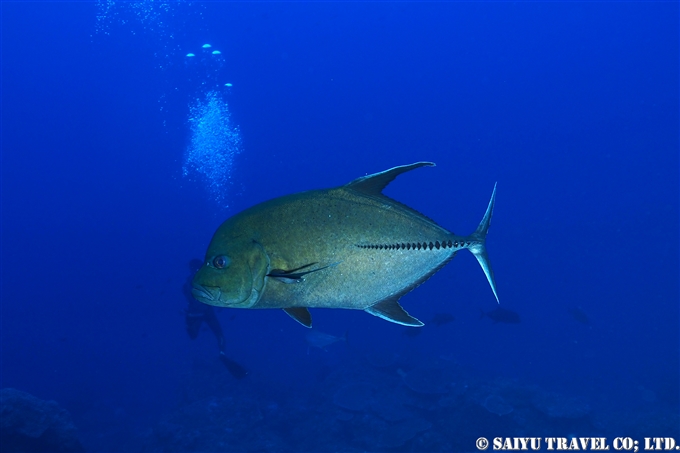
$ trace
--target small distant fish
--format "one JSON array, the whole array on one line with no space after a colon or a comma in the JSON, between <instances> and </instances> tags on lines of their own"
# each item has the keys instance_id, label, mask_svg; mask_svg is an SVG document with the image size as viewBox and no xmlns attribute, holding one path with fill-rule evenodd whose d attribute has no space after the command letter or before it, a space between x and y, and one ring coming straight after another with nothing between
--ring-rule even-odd
<instances>
[{"instance_id":1,"label":"small distant fish","mask_svg":"<svg viewBox=\"0 0 680 453\"><path fill-rule=\"evenodd\" d=\"M408 327L403 331L403 335L404 335L410 338L414 338L418 336L422 333L423 329L419 327Z\"/></svg>"},{"instance_id":2,"label":"small distant fish","mask_svg":"<svg viewBox=\"0 0 680 453\"><path fill-rule=\"evenodd\" d=\"M453 322L456 318L454 316L448 313L436 313L429 322L433 323L435 326L439 327L446 324Z\"/></svg>"},{"instance_id":3,"label":"small distant fish","mask_svg":"<svg viewBox=\"0 0 680 453\"><path fill-rule=\"evenodd\" d=\"M573 319L582 324L590 326L591 324L588 316L583 310L580 306L579 306L568 309L568 313L572 316Z\"/></svg>"},{"instance_id":4,"label":"small distant fish","mask_svg":"<svg viewBox=\"0 0 680 453\"><path fill-rule=\"evenodd\" d=\"M481 314L480 319L485 316L491 319L495 323L504 323L513 324L521 322L518 313L501 307L497 307L497 308L491 311L487 312L480 310Z\"/></svg>"},{"instance_id":5,"label":"small distant fish","mask_svg":"<svg viewBox=\"0 0 680 453\"><path fill-rule=\"evenodd\" d=\"M311 329L307 331L305 336L305 340L309 346L321 349L326 350L326 347L338 342L343 341L347 342L347 332L341 337L328 334L315 329Z\"/></svg>"}]
</instances>

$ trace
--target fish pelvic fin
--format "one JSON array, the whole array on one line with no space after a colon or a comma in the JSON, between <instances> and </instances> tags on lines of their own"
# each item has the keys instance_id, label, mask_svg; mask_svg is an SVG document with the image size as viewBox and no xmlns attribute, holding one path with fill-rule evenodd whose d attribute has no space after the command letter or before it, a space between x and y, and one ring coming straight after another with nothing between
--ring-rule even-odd
<instances>
[{"instance_id":1,"label":"fish pelvic fin","mask_svg":"<svg viewBox=\"0 0 680 453\"><path fill-rule=\"evenodd\" d=\"M490 224L495 202L497 184L495 184L487 209L484 216L475 232L468 237L472 243L468 248L478 261L491 287L493 293L498 303L500 303L498 297L494 274L486 249L485 243L486 237Z\"/></svg>"},{"instance_id":2,"label":"fish pelvic fin","mask_svg":"<svg viewBox=\"0 0 680 453\"><path fill-rule=\"evenodd\" d=\"M312 319L311 315L309 311L306 307L289 307L283 309L288 315L304 326L308 328L312 328Z\"/></svg>"}]
</instances>

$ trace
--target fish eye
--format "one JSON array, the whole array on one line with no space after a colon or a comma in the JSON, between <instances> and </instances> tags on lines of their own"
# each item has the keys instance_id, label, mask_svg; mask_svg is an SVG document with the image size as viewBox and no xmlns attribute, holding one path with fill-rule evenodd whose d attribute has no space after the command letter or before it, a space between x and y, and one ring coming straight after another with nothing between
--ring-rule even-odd
<instances>
[{"instance_id":1,"label":"fish eye","mask_svg":"<svg viewBox=\"0 0 680 453\"><path fill-rule=\"evenodd\" d=\"M222 255L215 257L212 262L213 266L218 269L222 269L229 265L229 261L230 262L229 258L223 255Z\"/></svg>"}]
</instances>

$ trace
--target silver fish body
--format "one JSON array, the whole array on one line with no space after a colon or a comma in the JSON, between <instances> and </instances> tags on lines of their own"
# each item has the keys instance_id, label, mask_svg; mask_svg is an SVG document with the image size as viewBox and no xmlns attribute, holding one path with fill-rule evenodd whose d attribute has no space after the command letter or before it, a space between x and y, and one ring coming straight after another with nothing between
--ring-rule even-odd
<instances>
[{"instance_id":1,"label":"silver fish body","mask_svg":"<svg viewBox=\"0 0 680 453\"><path fill-rule=\"evenodd\" d=\"M198 300L212 305L245 308L281 308L304 325L311 327L310 307L358 309L400 324L418 326L423 324L405 312L398 302L399 298L425 281L454 257L459 250L468 249L477 257L496 296L496 286L485 247L485 240L495 200L495 188L485 215L477 230L469 236L457 236L416 211L382 194L384 187L400 174L419 167L435 165L428 162L419 162L363 177L337 188L309 191L277 198L254 206L225 221L216 232L207 251L204 263L193 281L193 294Z\"/></svg>"}]
</instances>

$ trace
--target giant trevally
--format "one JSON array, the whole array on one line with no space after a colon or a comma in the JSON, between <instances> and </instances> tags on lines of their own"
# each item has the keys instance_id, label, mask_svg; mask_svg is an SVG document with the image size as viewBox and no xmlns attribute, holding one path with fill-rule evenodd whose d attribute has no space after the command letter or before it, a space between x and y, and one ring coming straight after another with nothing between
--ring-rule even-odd
<instances>
[{"instance_id":1,"label":"giant trevally","mask_svg":"<svg viewBox=\"0 0 680 453\"><path fill-rule=\"evenodd\" d=\"M340 187L303 192L273 199L254 206L226 220L216 231L209 246L202 266L194 277L192 293L197 300L215 306L239 308L279 308L305 326L311 327L312 321L308 308L332 308L359 309L389 321L408 326L423 326L422 322L408 314L399 303L400 298L424 282L446 264L462 249L469 249L479 262L498 301L497 290L485 243L495 201L495 186L485 214L476 231L468 236L460 236L448 231L418 212L382 194L382 190L400 174L424 166L435 166L429 162L418 162L362 177Z\"/></svg>"}]
</instances>

